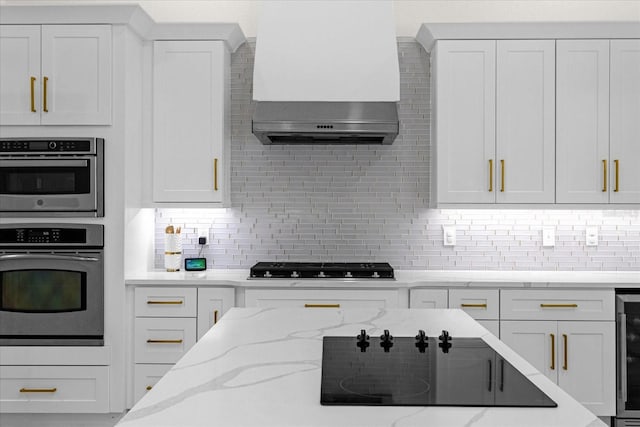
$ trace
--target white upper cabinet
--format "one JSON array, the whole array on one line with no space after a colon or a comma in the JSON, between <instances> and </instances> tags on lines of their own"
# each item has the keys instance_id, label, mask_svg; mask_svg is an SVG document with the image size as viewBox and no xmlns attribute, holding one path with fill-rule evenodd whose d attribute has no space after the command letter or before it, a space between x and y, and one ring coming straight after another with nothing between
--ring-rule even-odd
<instances>
[{"instance_id":1,"label":"white upper cabinet","mask_svg":"<svg viewBox=\"0 0 640 427\"><path fill-rule=\"evenodd\" d=\"M556 98L557 120L556 150L557 154L557 186L556 195L558 203L608 203L610 184L607 171L611 164L609 157L609 40L557 40L557 94Z\"/></svg>"},{"instance_id":2,"label":"white upper cabinet","mask_svg":"<svg viewBox=\"0 0 640 427\"><path fill-rule=\"evenodd\" d=\"M640 203L640 40L611 40L610 86L610 139L609 156L613 164L610 169L610 180L612 189L610 193L610 201L614 203Z\"/></svg>"},{"instance_id":3,"label":"white upper cabinet","mask_svg":"<svg viewBox=\"0 0 640 427\"><path fill-rule=\"evenodd\" d=\"M450 41L439 41L436 48L437 57L434 68L435 88L436 92L434 114L437 145L436 151L437 185L438 201L442 203L495 203L495 193L492 168L495 161L495 41L478 40Z\"/></svg>"},{"instance_id":4,"label":"white upper cabinet","mask_svg":"<svg viewBox=\"0 0 640 427\"><path fill-rule=\"evenodd\" d=\"M0 33L0 125L111 125L112 52L111 25L1 25Z\"/></svg>"},{"instance_id":5,"label":"white upper cabinet","mask_svg":"<svg viewBox=\"0 0 640 427\"><path fill-rule=\"evenodd\" d=\"M154 45L153 70L153 202L167 202L228 203L230 179L228 164L229 128L228 124L229 98L229 53L222 41L155 41Z\"/></svg>"},{"instance_id":6,"label":"white upper cabinet","mask_svg":"<svg viewBox=\"0 0 640 427\"><path fill-rule=\"evenodd\" d=\"M497 203L554 203L555 199L555 40L498 40L497 44L496 107L496 149L498 188L496 193Z\"/></svg>"},{"instance_id":7,"label":"white upper cabinet","mask_svg":"<svg viewBox=\"0 0 640 427\"><path fill-rule=\"evenodd\" d=\"M453 40L444 40L437 43L435 57L435 87L434 130L436 149L437 203L554 203L555 196L555 42L547 40Z\"/></svg>"}]
</instances>

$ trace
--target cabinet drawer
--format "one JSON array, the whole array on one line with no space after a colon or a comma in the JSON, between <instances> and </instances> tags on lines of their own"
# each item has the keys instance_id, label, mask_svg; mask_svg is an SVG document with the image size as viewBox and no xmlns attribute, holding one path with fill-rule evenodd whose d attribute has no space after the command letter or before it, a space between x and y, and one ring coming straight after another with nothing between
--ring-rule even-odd
<instances>
[{"instance_id":1,"label":"cabinet drawer","mask_svg":"<svg viewBox=\"0 0 640 427\"><path fill-rule=\"evenodd\" d=\"M197 308L197 292L196 288L135 288L135 313L136 317L195 317Z\"/></svg>"},{"instance_id":2,"label":"cabinet drawer","mask_svg":"<svg viewBox=\"0 0 640 427\"><path fill-rule=\"evenodd\" d=\"M448 291L445 289L410 289L410 297L409 308L448 308Z\"/></svg>"},{"instance_id":3,"label":"cabinet drawer","mask_svg":"<svg viewBox=\"0 0 640 427\"><path fill-rule=\"evenodd\" d=\"M155 384L175 365L171 364L135 364L134 383L134 404L140 400L148 391L152 389Z\"/></svg>"},{"instance_id":4,"label":"cabinet drawer","mask_svg":"<svg viewBox=\"0 0 640 427\"><path fill-rule=\"evenodd\" d=\"M196 318L135 318L135 363L174 363L180 359L183 354L195 344L196 340Z\"/></svg>"},{"instance_id":5,"label":"cabinet drawer","mask_svg":"<svg viewBox=\"0 0 640 427\"><path fill-rule=\"evenodd\" d=\"M449 308L458 308L463 310L475 319L494 320L499 320L499 290L495 289L449 289Z\"/></svg>"},{"instance_id":6,"label":"cabinet drawer","mask_svg":"<svg viewBox=\"0 0 640 427\"><path fill-rule=\"evenodd\" d=\"M0 412L64 413L105 413L109 411L109 368L105 366L0 366Z\"/></svg>"},{"instance_id":7,"label":"cabinet drawer","mask_svg":"<svg viewBox=\"0 0 640 427\"><path fill-rule=\"evenodd\" d=\"M501 320L615 320L615 296L613 290L502 290L501 295Z\"/></svg>"},{"instance_id":8,"label":"cabinet drawer","mask_svg":"<svg viewBox=\"0 0 640 427\"><path fill-rule=\"evenodd\" d=\"M247 289L245 293L245 307L293 307L320 308L398 308L398 292L394 290L331 290L327 289L303 290L279 290Z\"/></svg>"}]
</instances>

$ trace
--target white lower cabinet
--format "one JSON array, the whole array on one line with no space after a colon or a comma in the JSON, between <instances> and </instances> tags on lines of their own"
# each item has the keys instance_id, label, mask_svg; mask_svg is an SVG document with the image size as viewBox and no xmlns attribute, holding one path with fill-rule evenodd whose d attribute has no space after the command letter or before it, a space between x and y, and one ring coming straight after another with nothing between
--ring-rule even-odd
<instances>
[{"instance_id":1,"label":"white lower cabinet","mask_svg":"<svg viewBox=\"0 0 640 427\"><path fill-rule=\"evenodd\" d=\"M615 416L615 354L616 344L613 299L614 291L521 290L517 291L502 291L501 320L500 324L501 340L517 352L535 367L598 416Z\"/></svg>"},{"instance_id":2,"label":"white lower cabinet","mask_svg":"<svg viewBox=\"0 0 640 427\"><path fill-rule=\"evenodd\" d=\"M109 413L109 366L0 366L0 413L8 412L21 413Z\"/></svg>"},{"instance_id":3,"label":"white lower cabinet","mask_svg":"<svg viewBox=\"0 0 640 427\"><path fill-rule=\"evenodd\" d=\"M364 289L352 290L310 289L246 289L245 294L245 307L260 307L321 308L399 308L399 295L398 290L368 290Z\"/></svg>"},{"instance_id":4,"label":"white lower cabinet","mask_svg":"<svg viewBox=\"0 0 640 427\"><path fill-rule=\"evenodd\" d=\"M235 305L235 288L177 287L139 287L135 289L134 350L133 358L134 364L134 403L144 396L155 384L222 316L226 311Z\"/></svg>"}]
</instances>

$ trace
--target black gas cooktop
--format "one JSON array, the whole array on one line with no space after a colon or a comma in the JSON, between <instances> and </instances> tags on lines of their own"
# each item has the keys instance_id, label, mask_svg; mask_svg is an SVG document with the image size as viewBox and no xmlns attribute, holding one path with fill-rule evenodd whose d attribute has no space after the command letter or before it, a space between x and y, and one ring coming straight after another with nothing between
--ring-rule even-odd
<instances>
[{"instance_id":1,"label":"black gas cooktop","mask_svg":"<svg viewBox=\"0 0 640 427\"><path fill-rule=\"evenodd\" d=\"M250 268L250 278L278 279L289 278L320 279L334 278L339 279L394 279L394 272L392 267L387 263L356 262L350 263L294 262L259 262Z\"/></svg>"},{"instance_id":2,"label":"black gas cooktop","mask_svg":"<svg viewBox=\"0 0 640 427\"><path fill-rule=\"evenodd\" d=\"M514 407L557 407L556 403L480 338L451 338L445 330L438 338L426 337L421 330L416 337L392 337L387 330L381 337L368 337L365 331L361 331L360 335L352 337L326 336L323 340L321 404L326 405L432 406L491 406Z\"/></svg>"}]
</instances>

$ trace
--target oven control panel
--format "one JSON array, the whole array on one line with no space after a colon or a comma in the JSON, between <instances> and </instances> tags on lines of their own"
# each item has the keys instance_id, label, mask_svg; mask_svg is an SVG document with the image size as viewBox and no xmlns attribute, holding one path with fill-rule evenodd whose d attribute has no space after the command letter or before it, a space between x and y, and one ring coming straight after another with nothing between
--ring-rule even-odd
<instances>
[{"instance_id":1,"label":"oven control panel","mask_svg":"<svg viewBox=\"0 0 640 427\"><path fill-rule=\"evenodd\" d=\"M4 139L0 141L0 153L5 154L22 154L43 152L48 153L48 152L83 153L91 153L93 150L91 139L83 139L79 138L77 139L17 139L13 140L9 139Z\"/></svg>"},{"instance_id":2,"label":"oven control panel","mask_svg":"<svg viewBox=\"0 0 640 427\"><path fill-rule=\"evenodd\" d=\"M31 228L12 228L0 229L0 245L10 245L21 244L25 245L68 244L83 244L87 243L87 233L85 229L81 228L61 228L39 227Z\"/></svg>"}]
</instances>

